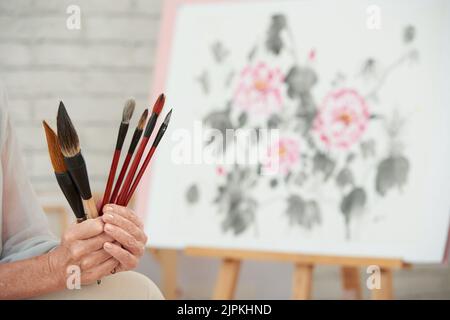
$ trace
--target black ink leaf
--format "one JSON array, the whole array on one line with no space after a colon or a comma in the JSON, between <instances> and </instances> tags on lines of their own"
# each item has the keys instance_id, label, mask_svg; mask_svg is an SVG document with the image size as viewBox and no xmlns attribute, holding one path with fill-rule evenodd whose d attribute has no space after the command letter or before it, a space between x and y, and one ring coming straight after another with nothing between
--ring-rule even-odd
<instances>
[{"instance_id":1,"label":"black ink leaf","mask_svg":"<svg viewBox=\"0 0 450 320\"><path fill-rule=\"evenodd\" d=\"M365 190L359 187L355 187L351 192L344 196L341 202L340 209L344 216L346 224L346 236L348 240L350 237L350 226L349 228L350 220L354 217L360 215L363 213L367 199L367 196Z\"/></svg>"},{"instance_id":2,"label":"black ink leaf","mask_svg":"<svg viewBox=\"0 0 450 320\"><path fill-rule=\"evenodd\" d=\"M290 98L299 98L306 93L308 93L311 89L318 81L318 77L315 71L308 67L302 67L295 65L288 71L285 79L288 89L287 93Z\"/></svg>"},{"instance_id":3,"label":"black ink leaf","mask_svg":"<svg viewBox=\"0 0 450 320\"><path fill-rule=\"evenodd\" d=\"M275 179L271 179L270 182L270 187L273 188L277 187L278 183L278 180L274 178Z\"/></svg>"},{"instance_id":4,"label":"black ink leaf","mask_svg":"<svg viewBox=\"0 0 450 320\"><path fill-rule=\"evenodd\" d=\"M375 156L375 141L372 139L371 139L367 141L363 141L360 145L361 151L364 158L372 157Z\"/></svg>"},{"instance_id":5,"label":"black ink leaf","mask_svg":"<svg viewBox=\"0 0 450 320\"><path fill-rule=\"evenodd\" d=\"M280 35L278 34L269 34L266 44L267 47L269 51L273 52L273 53L278 55L280 53L283 46L283 42Z\"/></svg>"},{"instance_id":6,"label":"black ink leaf","mask_svg":"<svg viewBox=\"0 0 450 320\"><path fill-rule=\"evenodd\" d=\"M241 168L235 165L235 168L227 174L226 181L219 189L219 194L214 202L218 205L219 212L225 213L225 217L222 223L222 229L224 232L231 231L236 235L237 235L245 231L254 220L255 212L258 204L248 193L249 189L255 185L255 176L249 168Z\"/></svg>"},{"instance_id":7,"label":"black ink leaf","mask_svg":"<svg viewBox=\"0 0 450 320\"><path fill-rule=\"evenodd\" d=\"M259 176L261 176L263 172L263 166L262 164L258 164L256 170L256 174Z\"/></svg>"},{"instance_id":8,"label":"black ink leaf","mask_svg":"<svg viewBox=\"0 0 450 320\"><path fill-rule=\"evenodd\" d=\"M281 14L276 14L272 16L272 23L271 28L276 32L281 32L287 25L287 21L285 15Z\"/></svg>"},{"instance_id":9,"label":"black ink leaf","mask_svg":"<svg viewBox=\"0 0 450 320\"><path fill-rule=\"evenodd\" d=\"M375 75L376 74L377 64L375 59L373 58L367 58L363 63L361 71L362 76L366 77L370 77Z\"/></svg>"},{"instance_id":10,"label":"black ink leaf","mask_svg":"<svg viewBox=\"0 0 450 320\"><path fill-rule=\"evenodd\" d=\"M386 159L380 162L377 169L376 182L376 190L381 196L385 196L390 189L396 187L401 191L407 181L409 172L410 165L408 159L402 156L391 156Z\"/></svg>"},{"instance_id":11,"label":"black ink leaf","mask_svg":"<svg viewBox=\"0 0 450 320\"><path fill-rule=\"evenodd\" d=\"M286 213L288 215L290 223L292 224L297 223L302 220L302 217L304 213L304 209L305 205L304 201L300 196L296 195L290 195L287 200L288 204L287 206Z\"/></svg>"},{"instance_id":12,"label":"black ink leaf","mask_svg":"<svg viewBox=\"0 0 450 320\"><path fill-rule=\"evenodd\" d=\"M346 159L346 163L349 164L356 158L356 154L354 152L350 152L347 156Z\"/></svg>"},{"instance_id":13,"label":"black ink leaf","mask_svg":"<svg viewBox=\"0 0 450 320\"><path fill-rule=\"evenodd\" d=\"M297 119L294 129L302 135L304 136L308 136L312 127L316 114L316 110L305 111L304 113L303 108L303 107L301 103L300 103L298 108L298 112L296 113ZM315 105L310 107L315 108Z\"/></svg>"},{"instance_id":14,"label":"black ink leaf","mask_svg":"<svg viewBox=\"0 0 450 320\"><path fill-rule=\"evenodd\" d=\"M218 191L217 195L213 202L216 203L221 203L219 202L223 199L225 190L225 186L219 186L217 191Z\"/></svg>"},{"instance_id":15,"label":"black ink leaf","mask_svg":"<svg viewBox=\"0 0 450 320\"><path fill-rule=\"evenodd\" d=\"M225 110L214 111L206 115L203 120L204 124L212 128L216 129L220 131L223 137L226 137L226 129L234 129L234 127L230 117L231 108L228 106ZM229 139L222 139L224 151L227 146L226 144ZM215 139L213 138L207 144L213 143Z\"/></svg>"},{"instance_id":16,"label":"black ink leaf","mask_svg":"<svg viewBox=\"0 0 450 320\"><path fill-rule=\"evenodd\" d=\"M338 174L336 177L336 182L339 187L343 187L354 184L354 179L353 174L350 169L347 168L343 168Z\"/></svg>"},{"instance_id":17,"label":"black ink leaf","mask_svg":"<svg viewBox=\"0 0 450 320\"><path fill-rule=\"evenodd\" d=\"M345 216L349 218L353 216L361 214L364 208L366 201L366 193L364 189L360 187L356 187L348 194L343 198L340 207L341 211Z\"/></svg>"},{"instance_id":18,"label":"black ink leaf","mask_svg":"<svg viewBox=\"0 0 450 320\"><path fill-rule=\"evenodd\" d=\"M204 94L209 94L210 90L210 82L209 75L207 71L203 71L196 79L199 83Z\"/></svg>"},{"instance_id":19,"label":"black ink leaf","mask_svg":"<svg viewBox=\"0 0 450 320\"><path fill-rule=\"evenodd\" d=\"M405 27L403 31L403 39L404 43L410 43L414 41L416 33L416 30L414 26L410 25L409 25Z\"/></svg>"},{"instance_id":20,"label":"black ink leaf","mask_svg":"<svg viewBox=\"0 0 450 320\"><path fill-rule=\"evenodd\" d=\"M270 129L274 129L279 128L280 123L281 125L282 120L279 115L275 114L274 114L270 116L270 117L267 121L267 127Z\"/></svg>"},{"instance_id":21,"label":"black ink leaf","mask_svg":"<svg viewBox=\"0 0 450 320\"><path fill-rule=\"evenodd\" d=\"M281 32L286 26L286 19L284 15L280 14L277 14L272 16L271 24L267 33L266 48L271 52L277 55L280 53L284 45L283 41L281 37Z\"/></svg>"},{"instance_id":22,"label":"black ink leaf","mask_svg":"<svg viewBox=\"0 0 450 320\"><path fill-rule=\"evenodd\" d=\"M248 114L246 112L242 112L239 116L238 121L238 125L239 127L243 127L247 122L248 118Z\"/></svg>"},{"instance_id":23,"label":"black ink leaf","mask_svg":"<svg viewBox=\"0 0 450 320\"><path fill-rule=\"evenodd\" d=\"M291 225L297 224L302 226L310 230L314 225L321 225L321 214L320 209L316 201L313 200L309 201L305 201L301 196L292 194L288 197L287 202L287 208L286 213L288 216Z\"/></svg>"},{"instance_id":24,"label":"black ink leaf","mask_svg":"<svg viewBox=\"0 0 450 320\"><path fill-rule=\"evenodd\" d=\"M216 41L211 47L211 50L214 58L217 63L222 63L228 56L230 52L224 46L220 41Z\"/></svg>"},{"instance_id":25,"label":"black ink leaf","mask_svg":"<svg viewBox=\"0 0 450 320\"><path fill-rule=\"evenodd\" d=\"M303 225L310 230L315 224L319 225L322 223L321 216L320 208L317 203L318 202L311 200L313 201L307 201L305 204L305 220Z\"/></svg>"},{"instance_id":26,"label":"black ink leaf","mask_svg":"<svg viewBox=\"0 0 450 320\"><path fill-rule=\"evenodd\" d=\"M256 201L250 198L244 198L241 196L237 196L230 200L232 200L229 205L229 209L226 217L222 224L222 229L226 232L230 230L235 234L233 235L238 235L245 231L248 227L254 220L254 216L257 205Z\"/></svg>"},{"instance_id":27,"label":"black ink leaf","mask_svg":"<svg viewBox=\"0 0 450 320\"><path fill-rule=\"evenodd\" d=\"M326 154L319 152L314 155L313 160L313 171L316 172L322 172L324 175L324 181L328 180L328 179L334 170L336 165L335 161L326 155Z\"/></svg>"},{"instance_id":28,"label":"black ink leaf","mask_svg":"<svg viewBox=\"0 0 450 320\"><path fill-rule=\"evenodd\" d=\"M197 185L196 184L192 184L187 190L186 195L186 199L188 203L193 204L197 203L199 199L199 190Z\"/></svg>"},{"instance_id":29,"label":"black ink leaf","mask_svg":"<svg viewBox=\"0 0 450 320\"><path fill-rule=\"evenodd\" d=\"M248 54L248 57L247 57L249 61L252 61L254 58L257 52L257 46L254 46L250 51Z\"/></svg>"}]
</instances>

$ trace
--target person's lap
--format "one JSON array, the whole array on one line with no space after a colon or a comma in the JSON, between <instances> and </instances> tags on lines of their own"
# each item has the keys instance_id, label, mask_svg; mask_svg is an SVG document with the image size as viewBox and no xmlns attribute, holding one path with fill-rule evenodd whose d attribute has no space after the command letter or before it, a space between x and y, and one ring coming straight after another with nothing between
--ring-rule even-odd
<instances>
[{"instance_id":1,"label":"person's lap","mask_svg":"<svg viewBox=\"0 0 450 320\"><path fill-rule=\"evenodd\" d=\"M45 295L34 298L36 300L163 300L164 298L157 286L149 279L143 275L138 273L129 271L130 272L122 272L103 278L100 284L93 284L86 286L82 286L81 289L66 290Z\"/></svg>"}]
</instances>

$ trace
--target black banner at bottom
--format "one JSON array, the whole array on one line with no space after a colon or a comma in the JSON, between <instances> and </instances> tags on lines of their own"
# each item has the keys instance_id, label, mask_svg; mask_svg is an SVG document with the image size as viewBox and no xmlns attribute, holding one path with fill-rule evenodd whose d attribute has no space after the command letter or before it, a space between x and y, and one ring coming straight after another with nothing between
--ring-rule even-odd
<instances>
[{"instance_id":1,"label":"black banner at bottom","mask_svg":"<svg viewBox=\"0 0 450 320\"><path fill-rule=\"evenodd\" d=\"M84 316L105 318L110 315L114 318L119 317L126 320L139 319L256 319L301 319L307 316L342 316L359 319L372 316L379 318L389 316L398 311L403 316L410 314L417 316L423 315L428 317L434 314L438 314L440 309L446 313L450 306L450 301L337 301L333 300L325 301L256 301L251 300L221 301L179 300L181 301L0 301L0 313L8 314L9 308L17 318L22 312L27 314L31 311L35 315L48 316L57 315L59 319L63 319L67 316Z\"/></svg>"}]
</instances>

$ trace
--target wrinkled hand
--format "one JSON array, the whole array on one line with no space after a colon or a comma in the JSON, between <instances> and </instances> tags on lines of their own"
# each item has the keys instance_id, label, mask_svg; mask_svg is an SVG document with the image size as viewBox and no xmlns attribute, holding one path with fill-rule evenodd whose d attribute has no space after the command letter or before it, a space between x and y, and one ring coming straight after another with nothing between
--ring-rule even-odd
<instances>
[{"instance_id":1,"label":"wrinkled hand","mask_svg":"<svg viewBox=\"0 0 450 320\"><path fill-rule=\"evenodd\" d=\"M101 218L87 220L79 224L71 225L63 235L61 243L54 251L50 252L49 257L50 268L65 286L67 275L67 268L74 265L79 266L81 271L81 284L89 284L110 274L120 263L103 249L104 244L114 240L111 237L103 232L104 224Z\"/></svg>"},{"instance_id":2,"label":"wrinkled hand","mask_svg":"<svg viewBox=\"0 0 450 320\"><path fill-rule=\"evenodd\" d=\"M114 272L120 272L134 269L138 264L139 260L144 253L145 245L147 241L147 237L143 230L143 224L139 218L131 209L113 204L109 204L104 207L102 219L105 223L104 228L104 232L114 240L114 242L110 241L106 242L103 247L106 252L116 259L119 263Z\"/></svg>"}]
</instances>

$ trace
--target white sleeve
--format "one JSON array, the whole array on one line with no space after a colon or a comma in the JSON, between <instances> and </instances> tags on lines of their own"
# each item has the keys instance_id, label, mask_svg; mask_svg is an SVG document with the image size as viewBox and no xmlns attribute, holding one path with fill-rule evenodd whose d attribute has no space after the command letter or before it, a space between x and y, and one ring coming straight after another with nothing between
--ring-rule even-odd
<instances>
[{"instance_id":1,"label":"white sleeve","mask_svg":"<svg viewBox=\"0 0 450 320\"><path fill-rule=\"evenodd\" d=\"M13 131L6 107L7 103L6 95L0 88L0 155L1 159L0 176L0 199L1 203L0 222L1 245L0 246L0 263L25 259L45 253L58 245L58 242L49 229L47 218L41 207L29 181L27 177L17 140Z\"/></svg>"}]
</instances>

